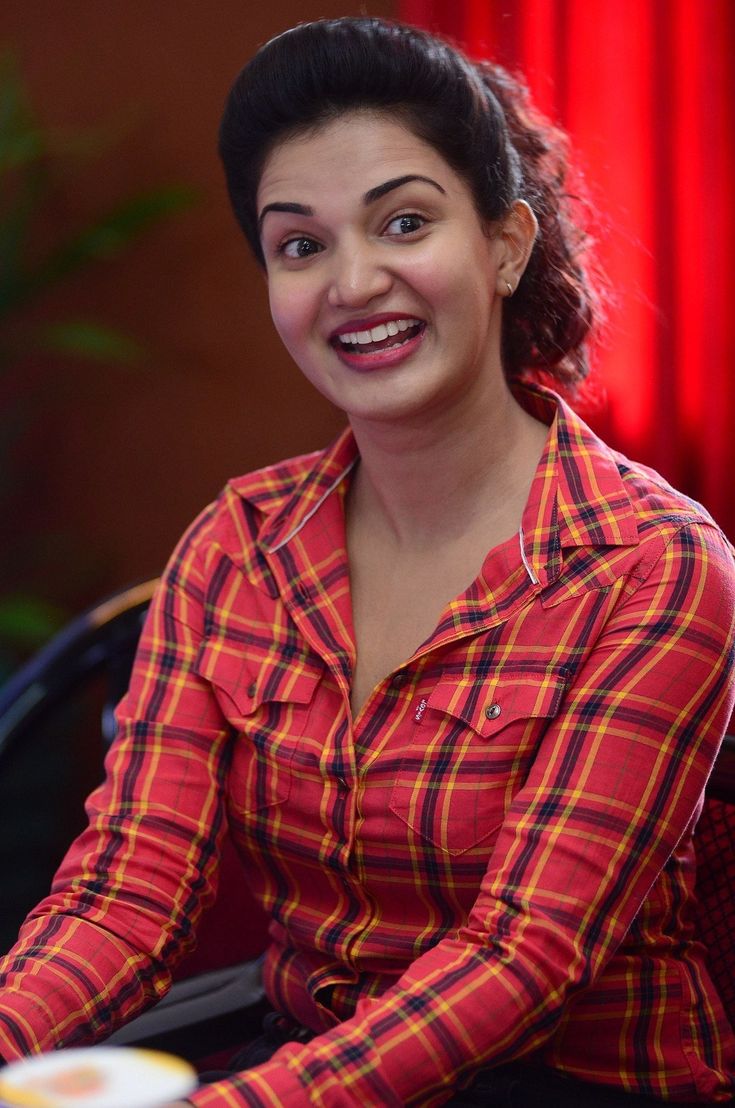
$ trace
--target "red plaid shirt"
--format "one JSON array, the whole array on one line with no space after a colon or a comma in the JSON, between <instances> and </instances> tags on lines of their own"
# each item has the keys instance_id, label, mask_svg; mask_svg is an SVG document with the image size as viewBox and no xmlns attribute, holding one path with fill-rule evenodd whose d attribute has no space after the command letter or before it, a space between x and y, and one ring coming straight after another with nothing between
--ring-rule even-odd
<instances>
[{"instance_id":1,"label":"red plaid shirt","mask_svg":"<svg viewBox=\"0 0 735 1108\"><path fill-rule=\"evenodd\" d=\"M375 690L354 722L348 707L354 650L343 507L356 447L348 432L331 449L235 480L190 529L175 553L150 612L104 784L89 801L91 822L62 865L51 895L26 923L19 943L1 964L0 1051L5 1057L100 1037L167 989L170 970L216 886L218 848L227 820L242 854L247 880L273 917L264 981L277 1008L321 1033L308 1044L288 1044L266 1065L193 1094L200 1108L253 1105L439 1105L480 1066L528 1056L574 1076L672 1100L728 1100L735 1045L692 933L693 831L705 782L732 706L734 571L731 549L709 517L652 473L609 451L562 403L530 389L523 403L552 426L517 536L490 552L473 584L446 608L432 636Z\"/></svg>"}]
</instances>

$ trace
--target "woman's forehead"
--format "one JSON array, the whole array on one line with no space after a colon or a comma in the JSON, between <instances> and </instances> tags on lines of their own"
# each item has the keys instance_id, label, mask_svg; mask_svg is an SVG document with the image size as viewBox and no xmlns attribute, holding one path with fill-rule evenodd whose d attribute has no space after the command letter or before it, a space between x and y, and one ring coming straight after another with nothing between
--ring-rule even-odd
<instances>
[{"instance_id":1,"label":"woman's forehead","mask_svg":"<svg viewBox=\"0 0 735 1108\"><path fill-rule=\"evenodd\" d=\"M392 176L402 174L422 175L422 171L430 170L432 178L439 173L444 179L456 176L444 159L432 146L413 133L403 120L387 113L351 111L309 129L290 134L275 145L266 158L258 187L258 206L271 201L278 190L289 189L305 193L339 185L354 191L366 191Z\"/></svg>"}]
</instances>

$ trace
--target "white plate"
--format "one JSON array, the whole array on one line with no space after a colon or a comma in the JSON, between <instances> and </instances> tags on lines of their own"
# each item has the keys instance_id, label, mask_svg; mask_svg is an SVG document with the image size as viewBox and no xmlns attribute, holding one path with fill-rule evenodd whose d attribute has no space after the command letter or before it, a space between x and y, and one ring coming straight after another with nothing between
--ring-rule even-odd
<instances>
[{"instance_id":1,"label":"white plate","mask_svg":"<svg viewBox=\"0 0 735 1108\"><path fill-rule=\"evenodd\" d=\"M110 1046L98 1046L62 1050L36 1056L11 1063L0 1071L0 1101L5 1105L21 1108L151 1108L187 1096L197 1085L195 1070L186 1062L174 1056L151 1050Z\"/></svg>"}]
</instances>

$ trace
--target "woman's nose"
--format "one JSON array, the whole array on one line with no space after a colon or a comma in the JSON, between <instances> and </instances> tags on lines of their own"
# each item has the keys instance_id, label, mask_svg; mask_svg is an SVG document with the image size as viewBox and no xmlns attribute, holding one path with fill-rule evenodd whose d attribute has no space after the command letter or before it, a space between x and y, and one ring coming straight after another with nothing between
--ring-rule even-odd
<instances>
[{"instance_id":1,"label":"woman's nose","mask_svg":"<svg viewBox=\"0 0 735 1108\"><path fill-rule=\"evenodd\" d=\"M389 291L392 284L392 278L389 271L377 256L377 252L366 245L346 244L333 254L328 295L329 304L333 307L360 307Z\"/></svg>"}]
</instances>

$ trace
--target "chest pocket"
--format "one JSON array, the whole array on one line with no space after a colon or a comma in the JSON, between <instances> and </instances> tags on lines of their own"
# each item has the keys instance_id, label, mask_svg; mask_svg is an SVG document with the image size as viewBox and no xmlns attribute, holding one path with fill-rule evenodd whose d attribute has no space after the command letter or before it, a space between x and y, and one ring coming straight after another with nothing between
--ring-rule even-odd
<instances>
[{"instance_id":1,"label":"chest pocket","mask_svg":"<svg viewBox=\"0 0 735 1108\"><path fill-rule=\"evenodd\" d=\"M293 760L301 737L307 727L314 693L322 674L317 665L301 658L287 659L226 639L212 639L203 642L195 666L197 673L209 682L224 714L236 734L229 777L229 804L241 815L257 812L287 800L291 788Z\"/></svg>"},{"instance_id":2,"label":"chest pocket","mask_svg":"<svg viewBox=\"0 0 735 1108\"><path fill-rule=\"evenodd\" d=\"M430 842L447 854L456 855L482 845L500 826L513 796L523 786L542 736L559 709L566 685L567 673L561 669L540 672L505 672L498 679L466 686L453 679L443 679L416 709L414 739L406 757L402 761L390 801L391 810L421 839Z\"/></svg>"}]
</instances>

